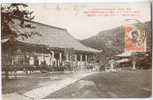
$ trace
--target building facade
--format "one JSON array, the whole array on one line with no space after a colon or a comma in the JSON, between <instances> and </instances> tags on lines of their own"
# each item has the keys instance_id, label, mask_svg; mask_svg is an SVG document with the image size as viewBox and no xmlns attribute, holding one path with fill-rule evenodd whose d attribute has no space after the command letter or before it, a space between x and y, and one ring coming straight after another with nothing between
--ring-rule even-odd
<instances>
[{"instance_id":1,"label":"building facade","mask_svg":"<svg viewBox=\"0 0 153 100\"><path fill-rule=\"evenodd\" d=\"M2 42L2 63L3 67L8 66L6 65L25 66L31 66L35 67L42 66L55 67L59 67L68 66L65 68L69 69L74 70L82 70L87 68L90 66L94 66L94 63L96 63L96 55L101 51L85 46L82 44L72 36L69 34L67 30L62 28L51 26L36 22L28 22L27 20L26 24L31 23L35 28L28 30L30 29L23 28L19 26L19 21L15 19L15 24L11 24L12 30L13 30L19 34L21 34L27 32L35 32L39 34L40 35L35 35L30 38L24 39L21 37L17 38L12 42L11 40L7 39L6 40Z\"/></svg>"}]
</instances>

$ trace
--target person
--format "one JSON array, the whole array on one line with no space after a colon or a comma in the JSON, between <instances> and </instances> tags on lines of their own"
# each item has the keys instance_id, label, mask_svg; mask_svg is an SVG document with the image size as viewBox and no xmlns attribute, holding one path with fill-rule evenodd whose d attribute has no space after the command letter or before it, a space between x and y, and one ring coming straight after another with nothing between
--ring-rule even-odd
<instances>
[{"instance_id":1,"label":"person","mask_svg":"<svg viewBox=\"0 0 153 100\"><path fill-rule=\"evenodd\" d=\"M131 33L132 39L131 38L132 41L135 45L137 48L139 45L139 35L138 31L134 30L136 31L134 31Z\"/></svg>"},{"instance_id":2,"label":"person","mask_svg":"<svg viewBox=\"0 0 153 100\"><path fill-rule=\"evenodd\" d=\"M139 35L138 31L134 31L131 33L133 42L137 42L138 40Z\"/></svg>"}]
</instances>

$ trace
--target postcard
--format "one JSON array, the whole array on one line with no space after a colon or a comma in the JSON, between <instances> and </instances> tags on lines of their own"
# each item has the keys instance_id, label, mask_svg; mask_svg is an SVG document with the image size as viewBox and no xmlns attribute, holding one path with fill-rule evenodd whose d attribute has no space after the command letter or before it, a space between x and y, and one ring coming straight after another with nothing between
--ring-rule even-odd
<instances>
[{"instance_id":1,"label":"postcard","mask_svg":"<svg viewBox=\"0 0 153 100\"><path fill-rule=\"evenodd\" d=\"M136 2L66 2L46 3L48 2L40 3L1 3L1 80L2 84L1 88L2 94L2 100L35 100L64 99L71 98L80 99L85 99L93 98L91 99L122 98L151 98L152 94L152 37L151 1L144 1Z\"/></svg>"}]
</instances>

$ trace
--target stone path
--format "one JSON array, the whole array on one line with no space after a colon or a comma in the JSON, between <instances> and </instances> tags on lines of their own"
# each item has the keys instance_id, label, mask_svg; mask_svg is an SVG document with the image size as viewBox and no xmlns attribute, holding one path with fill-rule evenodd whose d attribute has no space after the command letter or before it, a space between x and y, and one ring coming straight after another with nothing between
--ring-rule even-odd
<instances>
[{"instance_id":1,"label":"stone path","mask_svg":"<svg viewBox=\"0 0 153 100\"><path fill-rule=\"evenodd\" d=\"M3 100L35 100L42 99L49 95L49 94L54 93L54 92L63 88L79 80L84 77L85 77L94 73L95 72L86 73L88 72L77 72L76 75L72 76L74 77L69 78L65 78L65 79L53 82L50 83L45 86L38 88L32 90L25 93L21 95L17 93L15 93L7 94L2 96Z\"/></svg>"}]
</instances>

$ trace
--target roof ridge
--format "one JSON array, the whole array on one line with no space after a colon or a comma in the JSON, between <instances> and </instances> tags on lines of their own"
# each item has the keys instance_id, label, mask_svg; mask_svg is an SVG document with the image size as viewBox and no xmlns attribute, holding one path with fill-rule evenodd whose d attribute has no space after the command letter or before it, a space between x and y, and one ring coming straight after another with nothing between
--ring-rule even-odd
<instances>
[{"instance_id":1,"label":"roof ridge","mask_svg":"<svg viewBox=\"0 0 153 100\"><path fill-rule=\"evenodd\" d=\"M50 25L40 22L35 21L31 21L31 22L45 26L58 29L66 31L68 30L65 28L63 28L55 26Z\"/></svg>"},{"instance_id":2,"label":"roof ridge","mask_svg":"<svg viewBox=\"0 0 153 100\"><path fill-rule=\"evenodd\" d=\"M63 28L55 26L50 25L40 22L37 21L24 19L25 21L34 23L38 24L49 27L58 29L66 31L68 30L65 28ZM12 18L17 19L18 19L20 18L14 17Z\"/></svg>"}]
</instances>

